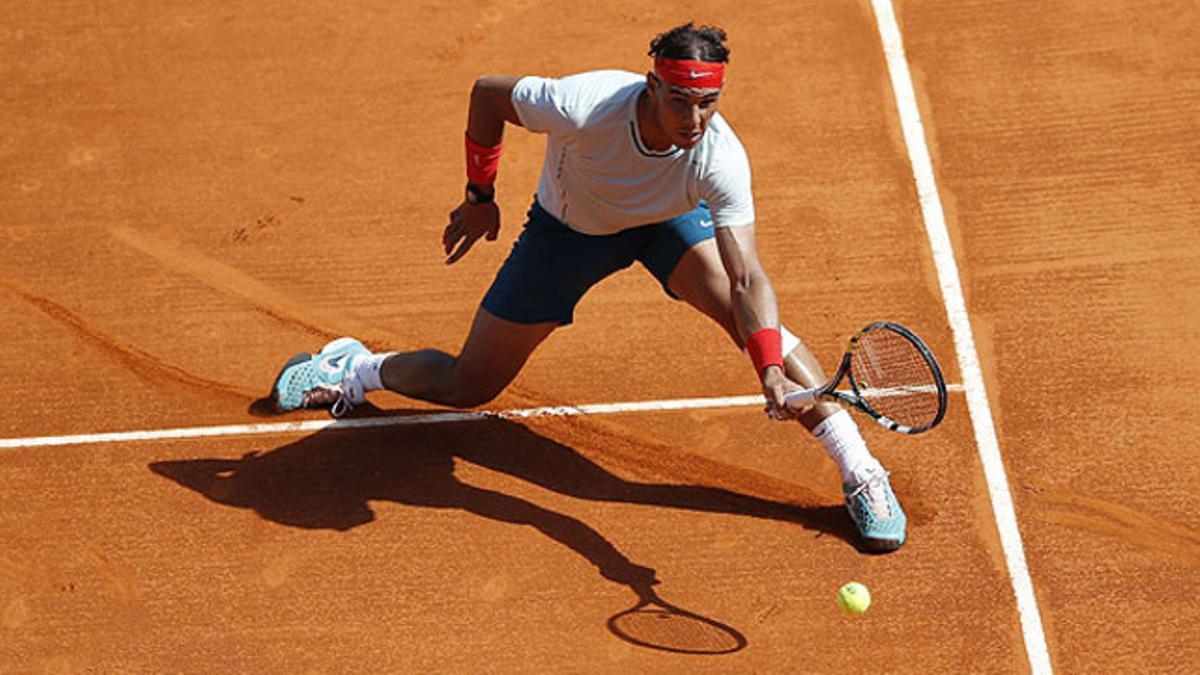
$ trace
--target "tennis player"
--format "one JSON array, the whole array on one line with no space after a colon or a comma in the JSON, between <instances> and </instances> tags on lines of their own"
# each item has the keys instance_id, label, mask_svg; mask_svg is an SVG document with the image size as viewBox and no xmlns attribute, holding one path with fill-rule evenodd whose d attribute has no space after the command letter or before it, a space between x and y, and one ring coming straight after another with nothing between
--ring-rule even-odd
<instances>
[{"instance_id":1,"label":"tennis player","mask_svg":"<svg viewBox=\"0 0 1200 675\"><path fill-rule=\"evenodd\" d=\"M385 389L417 399L455 407L474 407L492 400L513 380L537 346L556 328L572 323L575 305L591 286L637 261L655 277L669 297L683 300L721 325L738 347L746 349L761 383L768 414L775 419L797 419L819 440L841 470L846 505L867 549L894 550L906 541L906 519L879 461L871 454L852 417L835 403L821 403L797 413L783 405L786 392L823 383L826 375L804 344L780 324L774 292L756 251L750 164L741 142L717 110L729 58L724 30L688 23L662 33L651 41L652 70L644 75L621 71L593 71L561 78L489 76L477 79L471 93L465 143L467 180L464 200L451 214L442 239L448 265L462 259L480 239L496 240L500 224L495 188L506 124L547 135L545 158L536 195L522 233L482 301L459 355L431 349L396 353L370 353L356 338L338 338L315 354L301 353L284 364L272 393L280 410L327 406L338 416L365 400L366 392Z\"/></svg>"}]
</instances>

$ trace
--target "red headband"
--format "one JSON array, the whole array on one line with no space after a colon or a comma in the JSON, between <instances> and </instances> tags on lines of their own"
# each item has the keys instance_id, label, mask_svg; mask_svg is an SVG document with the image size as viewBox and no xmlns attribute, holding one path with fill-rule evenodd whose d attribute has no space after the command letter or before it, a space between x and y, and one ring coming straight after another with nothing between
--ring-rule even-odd
<instances>
[{"instance_id":1,"label":"red headband","mask_svg":"<svg viewBox=\"0 0 1200 675\"><path fill-rule=\"evenodd\" d=\"M684 89L719 89L723 83L725 64L692 60L681 60L657 56L654 62L654 69L658 78L669 85Z\"/></svg>"}]
</instances>

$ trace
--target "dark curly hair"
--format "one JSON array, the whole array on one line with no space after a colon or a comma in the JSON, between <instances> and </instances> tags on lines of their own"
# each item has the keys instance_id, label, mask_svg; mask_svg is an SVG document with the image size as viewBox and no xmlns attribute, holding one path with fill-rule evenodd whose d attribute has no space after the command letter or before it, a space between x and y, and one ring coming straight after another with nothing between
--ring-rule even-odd
<instances>
[{"instance_id":1,"label":"dark curly hair","mask_svg":"<svg viewBox=\"0 0 1200 675\"><path fill-rule=\"evenodd\" d=\"M730 51L724 44L727 39L727 33L717 26L697 26L691 21L657 35L651 42L648 54L655 57L661 56L667 58L722 63L728 62Z\"/></svg>"}]
</instances>

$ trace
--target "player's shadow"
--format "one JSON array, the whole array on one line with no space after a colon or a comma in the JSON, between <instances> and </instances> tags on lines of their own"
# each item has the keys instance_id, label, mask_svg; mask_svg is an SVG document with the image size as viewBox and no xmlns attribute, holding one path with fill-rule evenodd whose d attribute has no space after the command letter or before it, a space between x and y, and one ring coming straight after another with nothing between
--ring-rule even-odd
<instances>
[{"instance_id":1,"label":"player's shadow","mask_svg":"<svg viewBox=\"0 0 1200 675\"><path fill-rule=\"evenodd\" d=\"M508 494L463 483L454 475L455 460L470 462L576 498L666 507L784 521L853 541L852 529L842 506L804 506L779 502L714 487L636 482L617 476L567 446L536 433L518 422L495 418L475 421L349 430L324 430L262 454L250 453L238 459L211 458L152 462L149 469L222 505L251 509L267 520L294 527L344 531L374 521L371 500L387 500L418 507L458 509L496 521L531 526L590 561L604 578L629 587L641 596L655 581L655 570L632 562L596 531L581 521Z\"/></svg>"}]
</instances>

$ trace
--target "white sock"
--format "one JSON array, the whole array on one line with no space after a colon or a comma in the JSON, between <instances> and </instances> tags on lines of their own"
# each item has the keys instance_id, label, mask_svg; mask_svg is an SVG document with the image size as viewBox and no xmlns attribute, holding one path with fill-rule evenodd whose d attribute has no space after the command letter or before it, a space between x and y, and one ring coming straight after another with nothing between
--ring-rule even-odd
<instances>
[{"instance_id":1,"label":"white sock","mask_svg":"<svg viewBox=\"0 0 1200 675\"><path fill-rule=\"evenodd\" d=\"M359 380L367 392L380 390L384 389L381 378L381 368L385 359L396 353L394 352L371 354L356 357L351 365L352 372Z\"/></svg>"},{"instance_id":2,"label":"white sock","mask_svg":"<svg viewBox=\"0 0 1200 675\"><path fill-rule=\"evenodd\" d=\"M841 410L825 419L812 430L812 435L821 442L829 455L838 466L844 484L855 484L863 482L871 472L882 469L882 465L870 452L855 422L848 411Z\"/></svg>"}]
</instances>

